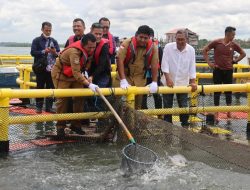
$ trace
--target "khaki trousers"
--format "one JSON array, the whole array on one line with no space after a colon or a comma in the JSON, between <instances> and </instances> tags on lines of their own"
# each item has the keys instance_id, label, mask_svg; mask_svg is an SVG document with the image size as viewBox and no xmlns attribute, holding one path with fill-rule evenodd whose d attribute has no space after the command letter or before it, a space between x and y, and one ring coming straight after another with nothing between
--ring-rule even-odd
<instances>
[{"instance_id":1,"label":"khaki trousers","mask_svg":"<svg viewBox=\"0 0 250 190\"><path fill-rule=\"evenodd\" d=\"M82 88L83 88L83 84L80 83L75 81L63 81L52 78L53 80L54 85L57 89ZM56 112L59 113L67 113L68 107L68 97L64 97L66 98L57 98L56 101ZM85 100L81 97L72 97L73 101L73 113L79 113L83 112L83 102ZM81 127L81 121L79 120L72 120L71 122L71 126ZM58 121L56 125L59 126L66 126L66 121Z\"/></svg>"},{"instance_id":2,"label":"khaki trousers","mask_svg":"<svg viewBox=\"0 0 250 190\"><path fill-rule=\"evenodd\" d=\"M144 87L145 87L146 83L146 78L144 78L144 75L136 75L132 76L126 76L126 79L131 86ZM137 95L135 98L135 109L141 109L142 103L142 99L143 95ZM115 87L120 87L120 81L118 73L117 72L117 77L116 77L114 82L113 85Z\"/></svg>"}]
</instances>

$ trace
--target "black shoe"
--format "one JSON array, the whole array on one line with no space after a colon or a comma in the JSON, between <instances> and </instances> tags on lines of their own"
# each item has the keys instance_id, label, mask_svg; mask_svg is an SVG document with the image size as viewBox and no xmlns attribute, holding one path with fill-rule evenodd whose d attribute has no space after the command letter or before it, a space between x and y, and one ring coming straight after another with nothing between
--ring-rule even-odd
<instances>
[{"instance_id":1,"label":"black shoe","mask_svg":"<svg viewBox=\"0 0 250 190\"><path fill-rule=\"evenodd\" d=\"M81 127L79 127L71 126L70 129L77 134L81 135L85 135L85 131L82 130Z\"/></svg>"},{"instance_id":2,"label":"black shoe","mask_svg":"<svg viewBox=\"0 0 250 190\"><path fill-rule=\"evenodd\" d=\"M57 136L60 137L65 137L65 135L64 128L62 127L58 128L57 129Z\"/></svg>"},{"instance_id":3,"label":"black shoe","mask_svg":"<svg viewBox=\"0 0 250 190\"><path fill-rule=\"evenodd\" d=\"M42 114L42 108L36 108L36 113L40 114L41 112Z\"/></svg>"}]
</instances>

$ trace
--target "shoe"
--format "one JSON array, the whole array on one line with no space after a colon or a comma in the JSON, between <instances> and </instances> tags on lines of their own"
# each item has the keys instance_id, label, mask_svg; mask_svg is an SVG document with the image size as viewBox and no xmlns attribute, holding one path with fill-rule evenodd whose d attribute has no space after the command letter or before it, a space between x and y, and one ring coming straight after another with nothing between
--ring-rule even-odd
<instances>
[{"instance_id":1,"label":"shoe","mask_svg":"<svg viewBox=\"0 0 250 190\"><path fill-rule=\"evenodd\" d=\"M42 108L36 108L36 113L40 114L41 112L42 114Z\"/></svg>"},{"instance_id":2,"label":"shoe","mask_svg":"<svg viewBox=\"0 0 250 190\"><path fill-rule=\"evenodd\" d=\"M81 127L79 127L71 126L70 129L77 134L81 135L85 135L85 131L82 130Z\"/></svg>"},{"instance_id":3,"label":"shoe","mask_svg":"<svg viewBox=\"0 0 250 190\"><path fill-rule=\"evenodd\" d=\"M60 137L65 137L65 134L64 127L60 126L56 126L57 130L57 136Z\"/></svg>"}]
</instances>

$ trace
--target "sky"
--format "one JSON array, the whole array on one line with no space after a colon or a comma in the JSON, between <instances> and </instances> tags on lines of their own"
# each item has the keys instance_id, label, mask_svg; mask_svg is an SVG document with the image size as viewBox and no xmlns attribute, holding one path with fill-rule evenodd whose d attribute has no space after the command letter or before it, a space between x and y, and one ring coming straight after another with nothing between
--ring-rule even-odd
<instances>
[{"instance_id":1,"label":"sky","mask_svg":"<svg viewBox=\"0 0 250 190\"><path fill-rule=\"evenodd\" d=\"M41 23L45 21L51 22L53 31L51 36L55 38L59 43L65 43L67 38L73 34L72 27L72 21L76 18L82 18L86 24L86 28L85 33L89 32L91 24L98 21L100 17L105 17L109 18L111 22L111 26L110 30L112 34L121 38L133 36L137 29L141 25L148 25L154 29L156 37L165 39L165 33L170 30L176 28L188 28L198 34L200 39L206 39L210 40L224 36L224 31L226 26L233 26L237 28L236 33L236 38L245 40L250 39L250 0L244 0L189 0L121 0L123 1L115 0L0 0L0 42L20 42L31 43L33 39L41 34Z\"/></svg>"}]
</instances>

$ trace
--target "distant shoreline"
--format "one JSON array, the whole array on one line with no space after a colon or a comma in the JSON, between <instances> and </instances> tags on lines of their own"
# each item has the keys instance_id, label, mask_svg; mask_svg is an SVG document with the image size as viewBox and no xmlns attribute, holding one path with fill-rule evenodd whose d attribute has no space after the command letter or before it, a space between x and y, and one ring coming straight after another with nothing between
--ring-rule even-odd
<instances>
[{"instance_id":1,"label":"distant shoreline","mask_svg":"<svg viewBox=\"0 0 250 190\"><path fill-rule=\"evenodd\" d=\"M0 42L0 47L31 47L31 43L27 43L11 42ZM235 41L244 49L250 49L250 41L240 40L236 39ZM203 48L207 43L208 45L209 41L202 39L200 39L198 44L198 48ZM64 48L64 44L59 44L60 48Z\"/></svg>"},{"instance_id":2,"label":"distant shoreline","mask_svg":"<svg viewBox=\"0 0 250 190\"><path fill-rule=\"evenodd\" d=\"M10 42L0 42L0 47L31 47L31 43L24 43ZM60 47L64 47L64 44L59 44Z\"/></svg>"}]
</instances>

